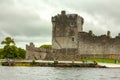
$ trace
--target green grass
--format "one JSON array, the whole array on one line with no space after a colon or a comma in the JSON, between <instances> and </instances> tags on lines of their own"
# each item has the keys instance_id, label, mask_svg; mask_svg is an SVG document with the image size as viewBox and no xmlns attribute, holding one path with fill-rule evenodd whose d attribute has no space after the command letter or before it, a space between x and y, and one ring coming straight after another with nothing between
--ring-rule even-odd
<instances>
[{"instance_id":1,"label":"green grass","mask_svg":"<svg viewBox=\"0 0 120 80\"><path fill-rule=\"evenodd\" d=\"M115 63L115 59L111 59L101 58L88 58L84 59L80 59L80 61L84 61L82 60L87 61L93 61L105 63ZM120 60L118 60L118 63L120 63Z\"/></svg>"}]
</instances>

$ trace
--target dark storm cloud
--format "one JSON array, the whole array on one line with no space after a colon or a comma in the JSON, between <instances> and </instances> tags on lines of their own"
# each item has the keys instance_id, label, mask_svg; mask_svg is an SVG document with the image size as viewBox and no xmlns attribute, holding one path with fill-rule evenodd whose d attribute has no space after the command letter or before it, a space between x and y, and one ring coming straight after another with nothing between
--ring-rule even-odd
<instances>
[{"instance_id":1,"label":"dark storm cloud","mask_svg":"<svg viewBox=\"0 0 120 80\"><path fill-rule=\"evenodd\" d=\"M60 13L61 10L66 10L68 14L69 13L76 13L83 17L85 21L84 26L83 24L84 30L85 31L93 30L92 31L96 34L100 34L98 35L105 34L109 29L114 37L115 36L120 32L120 22L119 24L120 18L120 11L119 9L120 5L120 1L118 0L53 0L55 1L51 0L0 0L0 41L2 41L6 36L10 36L14 38L19 45L22 45L19 43L22 43L24 47L26 43L32 42L36 42L37 46L40 43L49 42L50 44L51 40L51 34L52 30L51 16L53 16L59 13Z\"/></svg>"}]
</instances>

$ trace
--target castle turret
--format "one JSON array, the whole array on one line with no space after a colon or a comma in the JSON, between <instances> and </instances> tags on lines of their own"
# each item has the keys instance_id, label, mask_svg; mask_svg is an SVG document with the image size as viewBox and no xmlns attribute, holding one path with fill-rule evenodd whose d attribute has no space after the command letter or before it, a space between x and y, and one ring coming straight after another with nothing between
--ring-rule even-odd
<instances>
[{"instance_id":1,"label":"castle turret","mask_svg":"<svg viewBox=\"0 0 120 80\"><path fill-rule=\"evenodd\" d=\"M92 31L91 29L89 32L89 33L91 36L95 36L94 35Z\"/></svg>"},{"instance_id":2,"label":"castle turret","mask_svg":"<svg viewBox=\"0 0 120 80\"><path fill-rule=\"evenodd\" d=\"M120 37L120 33L118 33L118 37Z\"/></svg>"},{"instance_id":3,"label":"castle turret","mask_svg":"<svg viewBox=\"0 0 120 80\"><path fill-rule=\"evenodd\" d=\"M110 31L107 31L107 36L110 37L111 37L111 35Z\"/></svg>"},{"instance_id":4,"label":"castle turret","mask_svg":"<svg viewBox=\"0 0 120 80\"><path fill-rule=\"evenodd\" d=\"M66 15L66 11L61 11L61 15Z\"/></svg>"}]
</instances>

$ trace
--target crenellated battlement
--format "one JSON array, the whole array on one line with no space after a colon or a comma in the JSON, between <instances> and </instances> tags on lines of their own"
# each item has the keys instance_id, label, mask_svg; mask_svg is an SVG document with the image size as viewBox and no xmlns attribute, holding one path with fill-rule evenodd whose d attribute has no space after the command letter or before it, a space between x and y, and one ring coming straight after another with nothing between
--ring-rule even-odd
<instances>
[{"instance_id":1,"label":"crenellated battlement","mask_svg":"<svg viewBox=\"0 0 120 80\"><path fill-rule=\"evenodd\" d=\"M111 37L110 32L109 30L107 33L107 34L100 35L98 36L92 33L94 32L90 31L88 33L86 32L79 32L78 37L80 42L81 40L84 41L94 43L110 43L108 44L116 43L120 43L120 34L117 34L119 35L114 38Z\"/></svg>"}]
</instances>

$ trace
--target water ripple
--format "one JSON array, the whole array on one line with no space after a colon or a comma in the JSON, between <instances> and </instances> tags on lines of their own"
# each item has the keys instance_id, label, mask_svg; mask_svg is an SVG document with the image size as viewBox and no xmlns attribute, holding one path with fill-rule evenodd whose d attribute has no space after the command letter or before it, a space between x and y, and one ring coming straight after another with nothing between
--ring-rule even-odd
<instances>
[{"instance_id":1,"label":"water ripple","mask_svg":"<svg viewBox=\"0 0 120 80\"><path fill-rule=\"evenodd\" d=\"M0 73L1 71L0 78L2 80L120 80L120 74L119 76L120 70L118 69L112 69L96 68L68 68L64 67L66 68L56 67L0 67Z\"/></svg>"}]
</instances>

